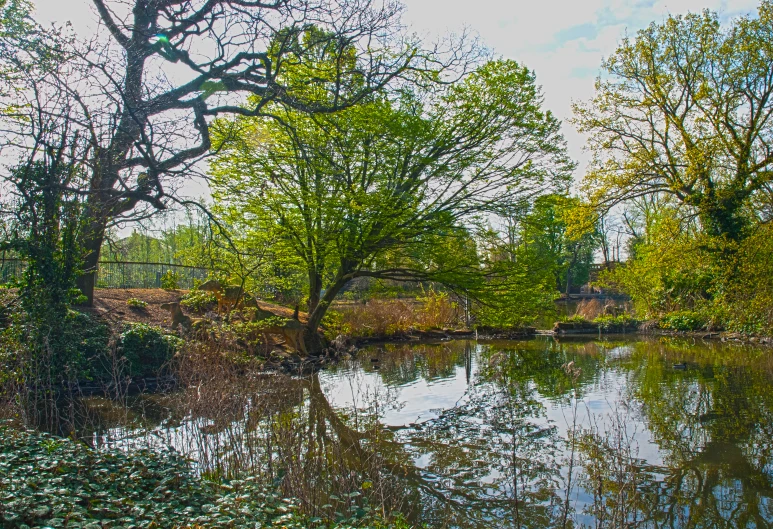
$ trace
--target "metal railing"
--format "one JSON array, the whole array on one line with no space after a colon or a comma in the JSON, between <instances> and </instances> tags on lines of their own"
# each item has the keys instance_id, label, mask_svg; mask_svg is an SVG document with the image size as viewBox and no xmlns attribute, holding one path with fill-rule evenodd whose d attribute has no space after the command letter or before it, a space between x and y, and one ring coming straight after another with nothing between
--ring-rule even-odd
<instances>
[{"instance_id":1,"label":"metal railing","mask_svg":"<svg viewBox=\"0 0 773 529\"><path fill-rule=\"evenodd\" d=\"M5 284L10 282L17 278L20 278L24 271L26 264L24 261L16 259L4 259L0 261L0 284Z\"/></svg>"},{"instance_id":2,"label":"metal railing","mask_svg":"<svg viewBox=\"0 0 773 529\"><path fill-rule=\"evenodd\" d=\"M107 289L114 288L159 288L173 284L177 289L191 289L194 285L194 281L205 281L209 273L209 269L164 263L103 261L99 263L97 274L97 288ZM0 260L0 284L9 283L16 279L20 279L26 266L26 261L15 259Z\"/></svg>"}]
</instances>

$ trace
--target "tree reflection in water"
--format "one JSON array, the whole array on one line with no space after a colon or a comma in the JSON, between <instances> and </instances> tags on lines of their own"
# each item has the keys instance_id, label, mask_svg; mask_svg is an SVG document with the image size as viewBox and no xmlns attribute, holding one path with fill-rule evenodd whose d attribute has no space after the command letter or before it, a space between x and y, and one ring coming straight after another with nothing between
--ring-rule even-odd
<instances>
[{"instance_id":1,"label":"tree reflection in water","mask_svg":"<svg viewBox=\"0 0 773 529\"><path fill-rule=\"evenodd\" d=\"M438 344L389 345L365 350L358 357L321 374L302 379L231 374L208 378L152 407L157 417L159 407L169 410L162 424L150 420L135 402L137 423L91 427L93 442L170 444L195 458L201 471L212 475L253 474L281 484L284 493L298 498L312 516L350 515L368 508L406 513L410 520L433 527L729 527L770 527L773 523L773 363L770 352L715 343L695 345L677 340L628 338L617 341L556 341L549 339L476 343L462 340ZM687 370L672 367L685 362Z\"/></svg>"}]
</instances>

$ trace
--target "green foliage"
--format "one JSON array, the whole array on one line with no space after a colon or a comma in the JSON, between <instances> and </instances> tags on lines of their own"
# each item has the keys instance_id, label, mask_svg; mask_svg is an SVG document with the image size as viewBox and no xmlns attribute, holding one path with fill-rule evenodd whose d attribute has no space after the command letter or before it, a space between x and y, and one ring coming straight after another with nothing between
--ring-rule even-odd
<instances>
[{"instance_id":1,"label":"green foliage","mask_svg":"<svg viewBox=\"0 0 773 529\"><path fill-rule=\"evenodd\" d=\"M659 324L661 328L679 331L696 331L704 329L707 324L707 320L701 312L684 310L671 312L663 316L660 320Z\"/></svg>"},{"instance_id":2,"label":"green foliage","mask_svg":"<svg viewBox=\"0 0 773 529\"><path fill-rule=\"evenodd\" d=\"M519 246L512 251L517 260L528 262L530 266L552 275L558 292L565 292L573 286L580 286L588 281L590 266L593 262L593 255L598 245L598 235L592 223L584 218L585 207L578 199L558 194L551 194L537 198L530 210L519 222L520 228L517 233Z\"/></svg>"},{"instance_id":3,"label":"green foliage","mask_svg":"<svg viewBox=\"0 0 773 529\"><path fill-rule=\"evenodd\" d=\"M638 32L634 38L624 38L617 50L603 62L604 73L596 83L596 97L587 104L574 107L580 131L590 134L589 146L594 155L584 182L595 203L606 206L628 199L650 195L669 195L685 210L698 216L703 230L709 236L741 240L754 223L754 203L760 195L768 195L773 176L773 160L768 154L773 146L770 130L773 120L773 87L769 66L773 58L773 2L761 1L757 16L741 16L722 28L719 15L707 10L682 16L671 16Z\"/></svg>"},{"instance_id":4,"label":"green foliage","mask_svg":"<svg viewBox=\"0 0 773 529\"><path fill-rule=\"evenodd\" d=\"M100 253L101 260L125 262L153 262L174 264L205 268L213 268L213 259L219 257L212 250L212 230L204 214L197 215L189 211L186 212L186 222L179 222L179 211L165 215L158 215L148 231L133 230L129 236L120 239L108 234L109 240L103 246Z\"/></svg>"},{"instance_id":5,"label":"green foliage","mask_svg":"<svg viewBox=\"0 0 773 529\"><path fill-rule=\"evenodd\" d=\"M586 318L581 315L577 314L569 316L562 316L559 321L570 323L584 323L589 321Z\"/></svg>"},{"instance_id":6,"label":"green foliage","mask_svg":"<svg viewBox=\"0 0 773 529\"><path fill-rule=\"evenodd\" d=\"M396 280L429 280L461 289L470 288L471 278L480 279L470 227L476 216L540 191L564 186L573 165L567 156L558 120L542 108L542 97L533 73L513 60L489 61L456 84L425 90L415 86L392 98L380 95L344 111L311 118L290 109L282 112L282 121L252 117L214 123L213 136L222 149L212 164L216 201L228 220L245 226L237 232L260 234L281 266L299 270L306 276L305 289L310 299L310 324L315 327L339 291L357 275Z\"/></svg>"},{"instance_id":7,"label":"green foliage","mask_svg":"<svg viewBox=\"0 0 773 529\"><path fill-rule=\"evenodd\" d=\"M202 291L194 289L183 296L180 301L181 306L196 313L202 313L215 306L217 302L217 299L213 292Z\"/></svg>"},{"instance_id":8,"label":"green foliage","mask_svg":"<svg viewBox=\"0 0 773 529\"><path fill-rule=\"evenodd\" d=\"M162 328L140 323L126 323L120 335L120 355L127 359L131 376L141 376L145 377L157 375L160 370L172 357L182 344L182 340L174 335L166 334Z\"/></svg>"},{"instance_id":9,"label":"green foliage","mask_svg":"<svg viewBox=\"0 0 773 529\"><path fill-rule=\"evenodd\" d=\"M196 477L186 460L174 452L156 452L141 450L128 454L118 451L92 450L82 443L30 431L18 431L0 423L0 488L3 492L0 513L5 528L78 526L82 527L124 526L147 527L195 527L242 529L258 527L294 529L366 527L393 527L382 521L369 507L344 518L338 523L328 520L311 521L300 513L298 505L292 500L282 498L273 487L260 484L256 478L207 480Z\"/></svg>"},{"instance_id":10,"label":"green foliage","mask_svg":"<svg viewBox=\"0 0 773 529\"><path fill-rule=\"evenodd\" d=\"M741 241L731 241L705 235L689 225L685 227L672 208L666 207L651 215L649 222L639 238L634 241L630 258L625 264L603 274L600 282L631 295L637 318L661 320L662 327L675 330L722 329L746 333L773 334L773 261L769 258L773 249L770 225L761 225Z\"/></svg>"},{"instance_id":11,"label":"green foliage","mask_svg":"<svg viewBox=\"0 0 773 529\"><path fill-rule=\"evenodd\" d=\"M19 305L0 309L4 314L6 325L0 324L0 365L4 366L0 374L0 394L7 392L17 392L22 396L25 386L39 384L44 388L54 386L64 382L72 383L102 375L109 349L110 329L105 323L91 315L73 310L67 310L61 323L61 333L56 340L57 347L56 358L52 358L54 352L47 348L42 350L34 344L29 343L30 331L28 327L29 317ZM50 373L50 364L58 361L64 373ZM32 395L32 400L45 397L41 388L41 395ZM34 363L41 362L44 369Z\"/></svg>"},{"instance_id":12,"label":"green foliage","mask_svg":"<svg viewBox=\"0 0 773 529\"><path fill-rule=\"evenodd\" d=\"M14 213L8 238L0 240L0 250L11 250L27 261L19 292L22 310L19 330L23 335L20 340L31 359L31 365L38 365L40 380L58 382L65 378L78 378L83 358L69 356L72 351L69 306L79 301L81 293L75 287L75 281L79 273L80 252L75 241L80 211L79 196L67 192L67 187L82 176L76 168L61 163L50 155L40 160L18 166L11 171L9 183L14 185L16 202L12 205Z\"/></svg>"},{"instance_id":13,"label":"green foliage","mask_svg":"<svg viewBox=\"0 0 773 529\"><path fill-rule=\"evenodd\" d=\"M617 316L609 315L605 315L599 316L592 321L598 324L602 329L625 328L623 329L636 328L640 322L628 314L622 314Z\"/></svg>"},{"instance_id":14,"label":"green foliage","mask_svg":"<svg viewBox=\"0 0 773 529\"><path fill-rule=\"evenodd\" d=\"M545 289L544 285L525 283L522 290L518 288L511 282L498 282L498 284L489 285L483 301L475 303L472 312L476 327L489 328L499 330L517 330L532 325L542 313L553 308L553 300L556 294L550 289Z\"/></svg>"},{"instance_id":15,"label":"green foliage","mask_svg":"<svg viewBox=\"0 0 773 529\"><path fill-rule=\"evenodd\" d=\"M179 288L179 284L180 278L178 273L172 270L167 270L161 278L161 288L165 290L176 290Z\"/></svg>"},{"instance_id":16,"label":"green foliage","mask_svg":"<svg viewBox=\"0 0 773 529\"><path fill-rule=\"evenodd\" d=\"M721 314L725 319L727 328L738 332L762 334L773 337L773 257L773 225L767 224L759 227L745 240L734 254L726 272L726 286L720 291Z\"/></svg>"},{"instance_id":17,"label":"green foliage","mask_svg":"<svg viewBox=\"0 0 773 529\"><path fill-rule=\"evenodd\" d=\"M136 309L144 309L146 308L148 304L144 301L136 298L130 298L126 300L127 305L131 308Z\"/></svg>"}]
</instances>

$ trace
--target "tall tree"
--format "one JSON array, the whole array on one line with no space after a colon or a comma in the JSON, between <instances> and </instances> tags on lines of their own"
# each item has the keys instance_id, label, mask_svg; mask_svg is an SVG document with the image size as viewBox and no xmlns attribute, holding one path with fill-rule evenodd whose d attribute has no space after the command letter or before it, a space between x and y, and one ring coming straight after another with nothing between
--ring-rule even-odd
<instances>
[{"instance_id":1,"label":"tall tree","mask_svg":"<svg viewBox=\"0 0 773 529\"><path fill-rule=\"evenodd\" d=\"M595 250L598 248L598 233L593 221L588 214L589 210L578 199L559 194L549 194L538 198L521 222L520 238L521 243L516 253L516 259L527 262L553 276L556 290L569 294L574 285L581 284L587 281Z\"/></svg>"},{"instance_id":2,"label":"tall tree","mask_svg":"<svg viewBox=\"0 0 773 529\"><path fill-rule=\"evenodd\" d=\"M452 284L470 272L480 272L474 251L448 250L449 241L456 239L464 247L468 224L476 215L493 212L510 203L524 200L556 187L565 186L573 165L567 157L558 119L542 108L542 96L532 72L514 61L499 60L484 64L457 84L407 88L389 96L376 97L335 115L311 116L288 109L279 120L245 119L220 123L220 134L230 140L212 165L217 199L222 207L236 209L246 222L259 221L272 226L308 267L310 329L315 330L335 296L351 279L364 276L402 280L433 279Z\"/></svg>"},{"instance_id":3,"label":"tall tree","mask_svg":"<svg viewBox=\"0 0 773 529\"><path fill-rule=\"evenodd\" d=\"M59 49L67 60L64 67L41 74L39 68L25 73L24 90L11 95L19 104L15 117L7 122L6 148L29 149L29 124L40 112L72 122L74 163L87 167L91 178L80 192L87 197L78 239L85 252L85 273L80 280L80 288L91 300L97 263L107 227L117 219L144 214L143 209L164 209L179 188L191 175L197 162L210 152L209 121L222 113L262 117L284 106L299 112L328 112L349 106L421 64L417 43L402 39L398 19L402 7L394 2L376 4L367 0L306 1L298 0L92 0L101 25L94 38L87 41L72 35L48 41L49 49L29 51L20 40L13 53L4 54L2 68L15 67L28 56L42 56ZM63 107L49 104L48 95L68 94ZM288 66L303 70L305 76L288 78L282 74ZM324 70L309 53L325 49ZM325 29L306 39L310 23ZM245 93L252 96L250 105L242 104Z\"/></svg>"},{"instance_id":4,"label":"tall tree","mask_svg":"<svg viewBox=\"0 0 773 529\"><path fill-rule=\"evenodd\" d=\"M590 134L589 145L594 156L584 182L598 205L608 206L627 199L660 193L671 195L695 213L708 234L738 240L744 237L750 219L749 206L758 196L769 192L773 176L773 26L773 2L762 1L757 17L741 17L727 27L722 27L715 12L669 17L664 23L651 25L632 39L625 38L620 46L603 64L604 74L596 83L596 97L588 103L574 106L579 130Z\"/></svg>"}]
</instances>

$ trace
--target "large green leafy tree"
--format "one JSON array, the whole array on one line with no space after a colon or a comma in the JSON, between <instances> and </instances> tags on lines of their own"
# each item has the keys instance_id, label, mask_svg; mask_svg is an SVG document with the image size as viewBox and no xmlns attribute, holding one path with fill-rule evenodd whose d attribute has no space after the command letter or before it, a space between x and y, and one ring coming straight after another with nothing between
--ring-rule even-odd
<instances>
[{"instance_id":1,"label":"large green leafy tree","mask_svg":"<svg viewBox=\"0 0 773 529\"><path fill-rule=\"evenodd\" d=\"M316 328L332 300L349 280L363 276L397 279L436 279L451 284L480 271L474 251L447 251L449 240L465 240L468 222L474 217L541 193L558 185L564 186L573 166L566 154L558 120L542 107L542 96L532 72L514 61L490 61L455 84L405 88L388 96L373 97L364 103L335 114L311 116L292 111L282 113L281 120L247 119L219 123L220 134L230 140L212 165L217 199L222 208L238 211L245 222L261 222L275 231L287 250L304 261L308 273L310 329Z\"/></svg>"},{"instance_id":2,"label":"large green leafy tree","mask_svg":"<svg viewBox=\"0 0 773 529\"><path fill-rule=\"evenodd\" d=\"M527 209L513 212L506 225L507 234L505 247L507 259L520 264L520 268L531 270L533 274L551 277L553 291L569 293L574 286L582 284L588 280L590 266L593 262L594 253L599 246L599 234L594 222L594 216L587 207L579 199L556 193L539 196Z\"/></svg>"},{"instance_id":3,"label":"large green leafy tree","mask_svg":"<svg viewBox=\"0 0 773 529\"><path fill-rule=\"evenodd\" d=\"M773 2L762 1L757 17L742 17L726 27L721 26L717 15L708 11L684 16L669 16L664 23L654 23L631 39L625 38L619 47L603 64L604 72L595 85L597 93L593 100L575 107L576 121L581 131L590 134L589 144L593 157L585 182L597 204L607 206L632 198L661 193L670 195L699 217L702 227L708 235L724 237L732 241L744 238L755 215L754 203L770 194L773 171Z\"/></svg>"}]
</instances>

